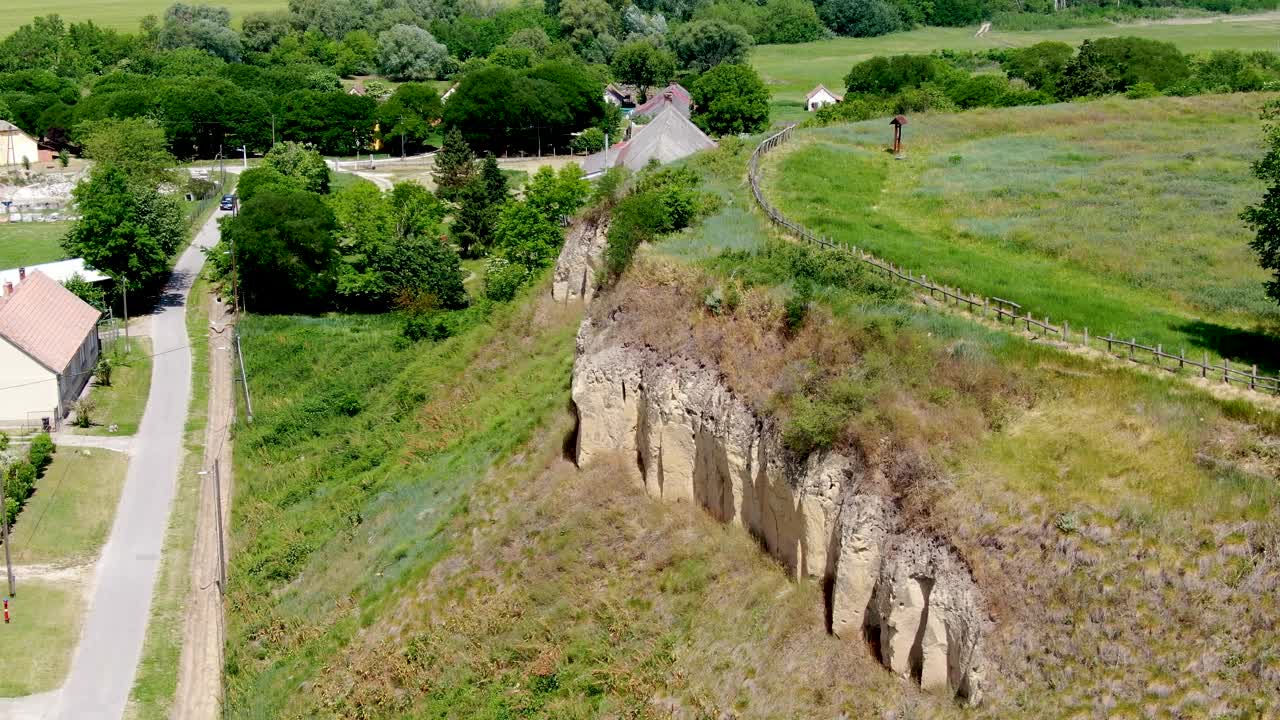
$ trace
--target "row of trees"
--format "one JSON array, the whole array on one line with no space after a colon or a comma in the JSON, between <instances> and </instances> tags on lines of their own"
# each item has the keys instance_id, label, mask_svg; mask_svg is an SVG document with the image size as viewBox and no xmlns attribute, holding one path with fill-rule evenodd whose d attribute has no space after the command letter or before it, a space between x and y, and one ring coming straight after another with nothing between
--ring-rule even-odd
<instances>
[{"instance_id":1,"label":"row of trees","mask_svg":"<svg viewBox=\"0 0 1280 720\"><path fill-rule=\"evenodd\" d=\"M1161 94L1188 95L1210 92L1235 92L1280 87L1280 54L1265 52L1216 51L1200 56L1187 56L1171 44L1139 38L1119 37L1084 41L1078 51L1065 43L1045 42L1025 48L971 53L942 52L931 55L878 56L854 65L845 79L848 94L844 102L819 110L814 121L858 120L896 113L1039 104L1119 93L1139 98ZM971 74L970 67L978 67L983 71ZM994 68L1002 69L1004 74L989 72Z\"/></svg>"}]
</instances>

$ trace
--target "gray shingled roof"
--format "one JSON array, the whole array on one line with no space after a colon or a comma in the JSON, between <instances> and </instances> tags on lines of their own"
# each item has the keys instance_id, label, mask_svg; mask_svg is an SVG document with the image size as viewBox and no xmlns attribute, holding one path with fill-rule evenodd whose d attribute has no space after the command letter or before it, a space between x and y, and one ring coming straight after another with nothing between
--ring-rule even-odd
<instances>
[{"instance_id":1,"label":"gray shingled roof","mask_svg":"<svg viewBox=\"0 0 1280 720\"><path fill-rule=\"evenodd\" d=\"M586 158L583 164L583 171L588 175L599 173L610 167L622 165L634 171L642 170L653 158L663 164L682 159L702 150L716 147L716 143L672 105L668 104L665 108L656 114L650 122L633 131L631 139L608 148L608 162L606 166L604 153L596 153Z\"/></svg>"}]
</instances>

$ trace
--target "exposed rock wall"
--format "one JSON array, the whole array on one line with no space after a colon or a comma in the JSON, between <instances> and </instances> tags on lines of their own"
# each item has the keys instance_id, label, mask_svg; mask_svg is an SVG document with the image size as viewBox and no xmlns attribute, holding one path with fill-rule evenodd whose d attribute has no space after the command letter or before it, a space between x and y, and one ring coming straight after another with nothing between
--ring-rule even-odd
<instances>
[{"instance_id":1,"label":"exposed rock wall","mask_svg":"<svg viewBox=\"0 0 1280 720\"><path fill-rule=\"evenodd\" d=\"M571 392L579 418L576 453L580 466L608 453L634 459L629 478L653 497L672 502L696 502L721 521L744 525L793 575L819 578L831 586L831 631L843 640L878 643L882 661L895 673L918 680L924 689L978 702L982 694L984 616L980 594L963 563L944 545L902 528L892 503L871 490L875 471L837 453L820 453L798 460L785 451L776 428L758 416L726 387L716 371L685 360L661 360L651 351L611 341L607 327L596 327L589 318L580 331Z\"/></svg>"},{"instance_id":2,"label":"exposed rock wall","mask_svg":"<svg viewBox=\"0 0 1280 720\"><path fill-rule=\"evenodd\" d=\"M556 302L567 302L579 299L589 303L594 295L597 283L596 278L602 267L603 252L607 241L608 221L603 217L588 216L576 218L566 234L566 240L558 257L553 274L552 297Z\"/></svg>"}]
</instances>

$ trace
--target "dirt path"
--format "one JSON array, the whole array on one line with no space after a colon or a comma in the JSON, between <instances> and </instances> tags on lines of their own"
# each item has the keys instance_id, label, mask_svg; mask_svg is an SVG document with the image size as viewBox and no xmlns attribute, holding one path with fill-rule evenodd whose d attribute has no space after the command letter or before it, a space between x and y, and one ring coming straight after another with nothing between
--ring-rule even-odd
<instances>
[{"instance_id":1,"label":"dirt path","mask_svg":"<svg viewBox=\"0 0 1280 720\"><path fill-rule=\"evenodd\" d=\"M221 701L224 634L223 604L219 586L218 504L214 492L214 476L205 475L201 488L195 541L193 551L190 597L185 618L179 672L171 718L178 720L217 720ZM210 383L208 416L203 467L211 468L218 462L221 488L222 528L228 527L232 482L230 427L234 419L233 344L230 308L216 299L210 305L209 357Z\"/></svg>"}]
</instances>

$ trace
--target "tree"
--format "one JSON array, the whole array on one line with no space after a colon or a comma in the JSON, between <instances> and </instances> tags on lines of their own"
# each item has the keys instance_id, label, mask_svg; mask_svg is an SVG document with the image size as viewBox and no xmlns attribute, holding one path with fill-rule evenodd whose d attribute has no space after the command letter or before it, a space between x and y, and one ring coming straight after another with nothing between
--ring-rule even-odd
<instances>
[{"instance_id":1,"label":"tree","mask_svg":"<svg viewBox=\"0 0 1280 720\"><path fill-rule=\"evenodd\" d=\"M440 150L435 156L433 175L439 197L447 201L456 201L462 189L476 176L475 156L457 127L453 127L446 136Z\"/></svg>"},{"instance_id":2,"label":"tree","mask_svg":"<svg viewBox=\"0 0 1280 720\"><path fill-rule=\"evenodd\" d=\"M941 63L933 58L927 56L909 55L900 55L891 57L876 56L854 65L843 80L849 93L865 93L890 94L907 87L915 87L932 81L939 76Z\"/></svg>"},{"instance_id":3,"label":"tree","mask_svg":"<svg viewBox=\"0 0 1280 720\"><path fill-rule=\"evenodd\" d=\"M1062 97L1081 97L1122 92L1140 82L1149 82L1158 90L1163 90L1189 77L1191 72L1190 61L1173 44L1132 37L1116 37L1083 41L1077 54L1063 69L1059 89Z\"/></svg>"},{"instance_id":4,"label":"tree","mask_svg":"<svg viewBox=\"0 0 1280 720\"><path fill-rule=\"evenodd\" d=\"M491 154L487 154L481 162L479 175L488 201L491 205L501 205L511 198L507 180L498 165L495 157Z\"/></svg>"},{"instance_id":5,"label":"tree","mask_svg":"<svg viewBox=\"0 0 1280 720\"><path fill-rule=\"evenodd\" d=\"M368 145L372 139L377 103L371 98L348 94L344 92L322 92L310 90L295 90L279 98L277 111L281 137L313 145L317 151L335 155L348 155Z\"/></svg>"},{"instance_id":6,"label":"tree","mask_svg":"<svg viewBox=\"0 0 1280 720\"><path fill-rule=\"evenodd\" d=\"M811 0L769 0L763 8L762 19L762 37L757 37L757 42L770 43L802 43L819 39L823 33L823 26Z\"/></svg>"},{"instance_id":7,"label":"tree","mask_svg":"<svg viewBox=\"0 0 1280 720\"><path fill-rule=\"evenodd\" d=\"M704 72L722 63L741 64L746 62L747 53L753 40L744 28L718 20L698 20L682 26L678 29L673 40L677 57L682 66L697 72Z\"/></svg>"},{"instance_id":8,"label":"tree","mask_svg":"<svg viewBox=\"0 0 1280 720\"><path fill-rule=\"evenodd\" d=\"M291 29L291 21L289 13L282 11L251 12L243 17L241 35L244 49L251 52L264 53L269 51L288 35Z\"/></svg>"},{"instance_id":9,"label":"tree","mask_svg":"<svg viewBox=\"0 0 1280 720\"><path fill-rule=\"evenodd\" d=\"M1001 64L1007 75L1011 78L1023 79L1030 86L1037 89L1051 89L1055 87L1064 70L1076 52L1068 43L1047 41L1024 48L1008 50L1005 60Z\"/></svg>"},{"instance_id":10,"label":"tree","mask_svg":"<svg viewBox=\"0 0 1280 720\"><path fill-rule=\"evenodd\" d=\"M558 225L554 224L537 208L527 202L512 202L503 208L497 221L494 236L496 253L510 262L534 270L545 267L555 260L564 238Z\"/></svg>"},{"instance_id":11,"label":"tree","mask_svg":"<svg viewBox=\"0 0 1280 720\"><path fill-rule=\"evenodd\" d=\"M302 190L306 189L303 180L299 177L286 175L270 165L264 164L242 171L239 177L236 190L242 204L248 201L260 191L267 188Z\"/></svg>"},{"instance_id":12,"label":"tree","mask_svg":"<svg viewBox=\"0 0 1280 720\"><path fill-rule=\"evenodd\" d=\"M888 34L902 29L902 23L895 8L886 0L825 0L818 7L818 13L825 25L839 35L855 37L873 37Z\"/></svg>"},{"instance_id":13,"label":"tree","mask_svg":"<svg viewBox=\"0 0 1280 720\"><path fill-rule=\"evenodd\" d=\"M382 73L394 80L429 80L441 76L448 58L448 50L429 32L419 27L400 24L378 35L378 63Z\"/></svg>"},{"instance_id":14,"label":"tree","mask_svg":"<svg viewBox=\"0 0 1280 720\"><path fill-rule=\"evenodd\" d=\"M541 167L530 179L524 189L524 197L527 203L536 209L551 222L558 223L562 217L571 216L584 204L591 191L591 184L584 177L581 169L575 162L565 166L557 173L547 166Z\"/></svg>"},{"instance_id":15,"label":"tree","mask_svg":"<svg viewBox=\"0 0 1280 720\"><path fill-rule=\"evenodd\" d=\"M431 86L421 83L404 83L397 87L393 94L377 109L377 115L386 146L394 146L394 140L400 139L415 151L422 148L435 131L435 124L442 118L443 106L438 93Z\"/></svg>"},{"instance_id":16,"label":"tree","mask_svg":"<svg viewBox=\"0 0 1280 720\"><path fill-rule=\"evenodd\" d=\"M80 215L61 242L70 257L82 257L90 265L108 274L131 290L153 289L168 272L170 259L186 237L186 222L181 208L171 196L161 195L155 187L134 180L120 167L101 165L94 169L88 180L80 183L72 192Z\"/></svg>"},{"instance_id":17,"label":"tree","mask_svg":"<svg viewBox=\"0 0 1280 720\"><path fill-rule=\"evenodd\" d=\"M413 182L401 182L394 185L389 197L396 225L395 232L398 237L436 237L439 226L449 210L442 201L419 183Z\"/></svg>"},{"instance_id":18,"label":"tree","mask_svg":"<svg viewBox=\"0 0 1280 720\"><path fill-rule=\"evenodd\" d=\"M435 236L416 235L401 239L390 246L384 259L389 284L401 292L428 293L435 297L441 308L456 309L467 306L467 295L463 283L464 277L458 253Z\"/></svg>"},{"instance_id":19,"label":"tree","mask_svg":"<svg viewBox=\"0 0 1280 720\"><path fill-rule=\"evenodd\" d=\"M81 124L77 129L83 155L101 165L118 168L131 180L154 186L172 179L172 170L175 160L168 150L164 131L155 120L147 118L129 118L123 119L108 118Z\"/></svg>"},{"instance_id":20,"label":"tree","mask_svg":"<svg viewBox=\"0 0 1280 720\"><path fill-rule=\"evenodd\" d=\"M317 193L272 187L264 189L242 207L238 215L221 219L222 243L235 246L240 289L248 304L261 312L309 312L331 307L333 303L338 255L336 236L337 225L333 213Z\"/></svg>"},{"instance_id":21,"label":"tree","mask_svg":"<svg viewBox=\"0 0 1280 720\"><path fill-rule=\"evenodd\" d=\"M457 194L457 208L451 228L451 234L455 243L460 247L463 257L478 257L486 251L492 243L497 216L498 207L491 202L488 190L484 182L478 177L473 177Z\"/></svg>"},{"instance_id":22,"label":"tree","mask_svg":"<svg viewBox=\"0 0 1280 720\"><path fill-rule=\"evenodd\" d=\"M277 171L284 176L295 179L300 185L300 189L317 194L326 194L329 190L329 169L320 153L299 143L286 141L277 144L264 156L263 166Z\"/></svg>"},{"instance_id":23,"label":"tree","mask_svg":"<svg viewBox=\"0 0 1280 720\"><path fill-rule=\"evenodd\" d=\"M1246 208L1240 217L1256 233L1249 245L1258 256L1261 267L1271 272L1273 278L1265 283L1266 294L1273 300L1280 303L1280 101L1272 100L1264 106L1262 113L1266 151L1253 165L1253 174L1267 186L1262 198L1257 203Z\"/></svg>"},{"instance_id":24,"label":"tree","mask_svg":"<svg viewBox=\"0 0 1280 720\"><path fill-rule=\"evenodd\" d=\"M296 29L313 29L331 40L338 40L344 37L351 31L365 27L370 18L375 16L374 0L289 0L288 6Z\"/></svg>"},{"instance_id":25,"label":"tree","mask_svg":"<svg viewBox=\"0 0 1280 720\"><path fill-rule=\"evenodd\" d=\"M80 273L75 273L62 283L64 287L86 303L102 312L108 310L104 291L95 283L89 282Z\"/></svg>"},{"instance_id":26,"label":"tree","mask_svg":"<svg viewBox=\"0 0 1280 720\"><path fill-rule=\"evenodd\" d=\"M361 75L372 73L376 68L379 55L378 41L366 30L360 29L347 34L339 45L335 62L335 68L339 74L344 76Z\"/></svg>"},{"instance_id":27,"label":"tree","mask_svg":"<svg viewBox=\"0 0 1280 720\"><path fill-rule=\"evenodd\" d=\"M243 50L240 35L230 27L230 13L226 8L204 5L187 5L183 3L175 3L166 10L163 23L158 35L159 47L170 49L188 47L202 50L230 62L238 62Z\"/></svg>"},{"instance_id":28,"label":"tree","mask_svg":"<svg viewBox=\"0 0 1280 720\"><path fill-rule=\"evenodd\" d=\"M610 32L616 21L613 9L606 0L563 0L560 4L558 17L560 21L563 33L582 57L590 62L607 62L616 49L617 41Z\"/></svg>"},{"instance_id":29,"label":"tree","mask_svg":"<svg viewBox=\"0 0 1280 720\"><path fill-rule=\"evenodd\" d=\"M691 89L691 95L697 109L693 118L696 124L711 135L720 135L756 132L768 126L770 96L767 88L753 69L746 65L719 65L698 78Z\"/></svg>"},{"instance_id":30,"label":"tree","mask_svg":"<svg viewBox=\"0 0 1280 720\"><path fill-rule=\"evenodd\" d=\"M648 40L638 40L624 44L614 55L611 66L615 78L621 82L644 89L654 86L665 86L675 74L675 57L669 51L657 48Z\"/></svg>"}]
</instances>

